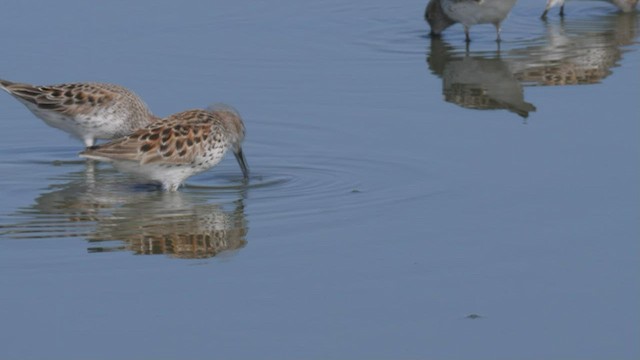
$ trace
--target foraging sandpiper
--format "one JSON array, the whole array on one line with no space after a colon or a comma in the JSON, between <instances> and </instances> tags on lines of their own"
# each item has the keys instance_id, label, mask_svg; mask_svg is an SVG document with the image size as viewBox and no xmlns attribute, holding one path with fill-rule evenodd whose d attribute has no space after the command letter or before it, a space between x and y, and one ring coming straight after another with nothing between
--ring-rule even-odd
<instances>
[{"instance_id":1,"label":"foraging sandpiper","mask_svg":"<svg viewBox=\"0 0 640 360\"><path fill-rule=\"evenodd\" d=\"M207 170L220 162L228 149L232 150L241 168L245 179L249 178L249 171L241 146L245 133L245 127L238 113L230 107L223 107L209 110L189 110L169 116L134 132L127 136L104 144L91 147L80 153L81 157L102 161L111 162L118 169L161 183L164 190L175 191L188 177Z\"/></svg>"},{"instance_id":2,"label":"foraging sandpiper","mask_svg":"<svg viewBox=\"0 0 640 360\"><path fill-rule=\"evenodd\" d=\"M82 140L87 147L94 145L96 139L115 139L126 135L136 129L140 128L157 119L150 111L145 103L135 94L123 87L117 85L101 83L75 83L55 85L41 86L12 82L0 79L0 87L24 104L28 109L50 126L60 129Z\"/></svg>"}]
</instances>

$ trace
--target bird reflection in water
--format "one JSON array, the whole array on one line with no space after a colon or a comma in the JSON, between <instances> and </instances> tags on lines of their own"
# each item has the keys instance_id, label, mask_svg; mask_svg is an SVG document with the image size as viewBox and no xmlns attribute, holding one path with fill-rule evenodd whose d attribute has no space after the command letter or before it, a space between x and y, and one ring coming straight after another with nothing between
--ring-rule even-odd
<instances>
[{"instance_id":1,"label":"bird reflection in water","mask_svg":"<svg viewBox=\"0 0 640 360\"><path fill-rule=\"evenodd\" d=\"M143 203L130 203L115 210L111 217L100 222L96 231L88 240L96 245L105 241L115 240L124 241L124 246L109 246L108 244L90 247L89 252L98 252L127 250L139 255L152 254L165 254L179 258L210 258L224 251L240 249L245 246L247 229L242 200L234 201L232 210L228 211L218 204L195 204L180 193L164 193L154 192L155 200Z\"/></svg>"},{"instance_id":2,"label":"bird reflection in water","mask_svg":"<svg viewBox=\"0 0 640 360\"><path fill-rule=\"evenodd\" d=\"M605 15L594 19L563 21L553 24L545 23L545 35L514 43L510 49L503 51L473 53L463 49L456 48L440 38L432 38L427 58L428 67L432 73L442 78L444 100L468 109L487 110L505 109L526 119L537 108L525 100L523 87L593 84L598 83L612 73L611 69L617 65L622 57L626 45L630 45L635 41L638 25L638 17L636 13L620 13Z\"/></svg>"},{"instance_id":3,"label":"bird reflection in water","mask_svg":"<svg viewBox=\"0 0 640 360\"><path fill-rule=\"evenodd\" d=\"M597 84L612 73L611 69L618 65L625 51L625 46L633 44L637 36L638 22L638 17L635 12L611 14L593 19L576 19L554 22L545 22L545 33L544 37L510 50L508 54L510 66L516 78L526 86L551 86Z\"/></svg>"},{"instance_id":4,"label":"bird reflection in water","mask_svg":"<svg viewBox=\"0 0 640 360\"><path fill-rule=\"evenodd\" d=\"M427 58L427 62L431 71L442 78L443 82L442 90L445 101L456 104L465 108L481 110L505 109L527 119L529 112L535 111L535 106L525 101L522 85L515 77L509 67L508 63L503 60L498 52L495 56L475 55L468 53L458 54L453 47L439 38L432 38L430 51Z\"/></svg>"},{"instance_id":5,"label":"bird reflection in water","mask_svg":"<svg viewBox=\"0 0 640 360\"><path fill-rule=\"evenodd\" d=\"M243 195L237 189L223 188L214 190L217 197L224 197L226 201L218 203L207 202L212 193L209 189L197 189L193 191L169 193L148 187L131 188L113 169L97 167L90 161L83 171L70 172L63 177L64 183L53 185L35 199L34 204L15 212L11 217L15 219L16 223L0 225L0 235L19 239L83 237L91 243L90 252L130 251L136 254L163 254L178 258L209 258L225 251L240 249L245 246L248 227L244 214Z\"/></svg>"}]
</instances>

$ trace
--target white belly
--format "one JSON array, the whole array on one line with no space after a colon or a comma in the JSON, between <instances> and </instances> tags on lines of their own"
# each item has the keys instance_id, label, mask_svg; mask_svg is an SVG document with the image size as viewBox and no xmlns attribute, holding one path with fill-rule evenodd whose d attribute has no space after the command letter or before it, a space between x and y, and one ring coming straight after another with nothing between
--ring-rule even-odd
<instances>
[{"instance_id":1,"label":"white belly","mask_svg":"<svg viewBox=\"0 0 640 360\"><path fill-rule=\"evenodd\" d=\"M516 0L479 0L481 1L469 0L464 1L456 0L443 0L443 10L448 17L459 22L468 27L469 26L477 24L491 23L496 24L501 22L508 15Z\"/></svg>"},{"instance_id":2,"label":"white belly","mask_svg":"<svg viewBox=\"0 0 640 360\"><path fill-rule=\"evenodd\" d=\"M105 108L96 110L93 114L70 114L66 115L53 111L42 109L31 103L23 102L27 107L31 111L48 125L66 132L78 138L83 139L89 137L101 139L111 139L126 135L132 130L127 124L128 116L121 111L117 114L114 109Z\"/></svg>"}]
</instances>

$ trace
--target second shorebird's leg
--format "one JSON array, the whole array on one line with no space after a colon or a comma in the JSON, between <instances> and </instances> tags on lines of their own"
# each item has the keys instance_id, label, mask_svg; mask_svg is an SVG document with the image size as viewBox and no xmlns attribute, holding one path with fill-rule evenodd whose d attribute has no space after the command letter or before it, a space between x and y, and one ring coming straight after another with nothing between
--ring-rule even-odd
<instances>
[{"instance_id":1,"label":"second shorebird's leg","mask_svg":"<svg viewBox=\"0 0 640 360\"><path fill-rule=\"evenodd\" d=\"M542 19L546 19L547 14L552 5L552 1L554 0L547 0L547 3L544 11L542 15L541 16ZM561 8L562 10L562 7Z\"/></svg>"},{"instance_id":2,"label":"second shorebird's leg","mask_svg":"<svg viewBox=\"0 0 640 360\"><path fill-rule=\"evenodd\" d=\"M468 26L464 26L465 38L465 40L467 43L471 41L469 33L469 28Z\"/></svg>"},{"instance_id":3,"label":"second shorebird's leg","mask_svg":"<svg viewBox=\"0 0 640 360\"><path fill-rule=\"evenodd\" d=\"M86 136L83 140L84 143L86 148L88 148L92 147L95 143L95 139L91 136L87 137Z\"/></svg>"},{"instance_id":4,"label":"second shorebird's leg","mask_svg":"<svg viewBox=\"0 0 640 360\"><path fill-rule=\"evenodd\" d=\"M560 13L558 14L562 17L564 17L564 3L563 3L560 8Z\"/></svg>"},{"instance_id":5,"label":"second shorebird's leg","mask_svg":"<svg viewBox=\"0 0 640 360\"><path fill-rule=\"evenodd\" d=\"M495 22L494 25L496 29L496 40L499 44L501 41L501 31L500 22Z\"/></svg>"}]
</instances>

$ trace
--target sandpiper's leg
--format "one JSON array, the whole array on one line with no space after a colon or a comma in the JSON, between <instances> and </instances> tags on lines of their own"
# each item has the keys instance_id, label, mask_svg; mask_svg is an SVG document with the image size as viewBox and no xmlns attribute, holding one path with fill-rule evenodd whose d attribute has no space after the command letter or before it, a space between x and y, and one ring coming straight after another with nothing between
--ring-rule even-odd
<instances>
[{"instance_id":1,"label":"sandpiper's leg","mask_svg":"<svg viewBox=\"0 0 640 360\"><path fill-rule=\"evenodd\" d=\"M499 44L501 41L501 30L500 23L498 22L496 23L494 23L494 25L496 29L496 36L497 34L496 40Z\"/></svg>"},{"instance_id":2,"label":"sandpiper's leg","mask_svg":"<svg viewBox=\"0 0 640 360\"><path fill-rule=\"evenodd\" d=\"M85 163L85 180L87 184L91 186L95 185L96 181L95 182L96 166L96 161L94 160L88 159Z\"/></svg>"},{"instance_id":3,"label":"sandpiper's leg","mask_svg":"<svg viewBox=\"0 0 640 360\"><path fill-rule=\"evenodd\" d=\"M560 13L558 14L562 17L564 17L564 3L563 3L560 8Z\"/></svg>"},{"instance_id":4,"label":"sandpiper's leg","mask_svg":"<svg viewBox=\"0 0 640 360\"><path fill-rule=\"evenodd\" d=\"M87 137L83 139L85 146L86 147L88 148L94 145L95 143L95 139L92 137Z\"/></svg>"},{"instance_id":5,"label":"sandpiper's leg","mask_svg":"<svg viewBox=\"0 0 640 360\"><path fill-rule=\"evenodd\" d=\"M467 43L471 41L470 39L469 32L469 27L465 26L464 25L465 39L465 40Z\"/></svg>"},{"instance_id":6,"label":"sandpiper's leg","mask_svg":"<svg viewBox=\"0 0 640 360\"><path fill-rule=\"evenodd\" d=\"M163 190L171 192L174 192L178 190L181 184L180 183L168 182L162 182L162 186Z\"/></svg>"},{"instance_id":7,"label":"sandpiper's leg","mask_svg":"<svg viewBox=\"0 0 640 360\"><path fill-rule=\"evenodd\" d=\"M552 0L547 0L547 3L544 11L542 15L541 16L542 19L545 19L549 10L551 7Z\"/></svg>"}]
</instances>

